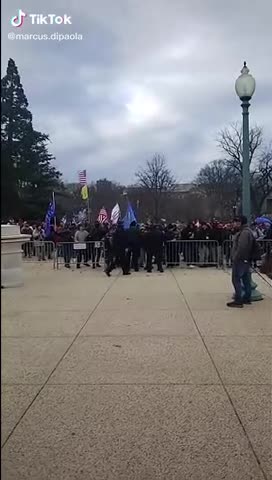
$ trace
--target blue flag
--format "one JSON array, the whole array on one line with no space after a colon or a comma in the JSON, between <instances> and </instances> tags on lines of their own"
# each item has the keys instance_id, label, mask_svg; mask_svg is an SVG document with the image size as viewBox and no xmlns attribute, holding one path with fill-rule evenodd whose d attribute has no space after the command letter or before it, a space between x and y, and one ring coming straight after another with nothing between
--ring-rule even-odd
<instances>
[{"instance_id":1,"label":"blue flag","mask_svg":"<svg viewBox=\"0 0 272 480\"><path fill-rule=\"evenodd\" d=\"M130 227L131 222L135 221L137 224L137 220L132 207L130 203L129 201L128 204L126 215L123 219L124 229L129 229Z\"/></svg>"},{"instance_id":2,"label":"blue flag","mask_svg":"<svg viewBox=\"0 0 272 480\"><path fill-rule=\"evenodd\" d=\"M54 217L56 212L55 205L53 202L50 202L48 208L45 219L45 233L46 237L50 235L51 227L51 222Z\"/></svg>"}]
</instances>

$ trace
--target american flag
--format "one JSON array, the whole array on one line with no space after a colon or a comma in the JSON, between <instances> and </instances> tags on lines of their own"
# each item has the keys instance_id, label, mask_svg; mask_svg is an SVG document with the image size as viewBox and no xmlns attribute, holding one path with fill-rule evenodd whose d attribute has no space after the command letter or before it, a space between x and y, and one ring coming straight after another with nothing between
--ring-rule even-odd
<instances>
[{"instance_id":1,"label":"american flag","mask_svg":"<svg viewBox=\"0 0 272 480\"><path fill-rule=\"evenodd\" d=\"M97 220L100 224L104 224L104 223L108 222L108 215L106 210L105 207L102 207L99 213Z\"/></svg>"},{"instance_id":2,"label":"american flag","mask_svg":"<svg viewBox=\"0 0 272 480\"><path fill-rule=\"evenodd\" d=\"M118 203L117 203L112 210L111 215L111 221L112 225L116 225L118 222L120 218L121 214L120 208Z\"/></svg>"},{"instance_id":3,"label":"american flag","mask_svg":"<svg viewBox=\"0 0 272 480\"><path fill-rule=\"evenodd\" d=\"M85 185L87 184L86 171L87 170L83 170L78 172L79 180L80 185Z\"/></svg>"}]
</instances>

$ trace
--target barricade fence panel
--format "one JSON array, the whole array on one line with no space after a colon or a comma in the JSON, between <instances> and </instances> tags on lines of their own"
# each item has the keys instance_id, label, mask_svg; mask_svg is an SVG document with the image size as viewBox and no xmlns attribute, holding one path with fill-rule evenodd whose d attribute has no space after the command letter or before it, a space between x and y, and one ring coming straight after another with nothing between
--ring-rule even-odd
<instances>
[{"instance_id":1,"label":"barricade fence panel","mask_svg":"<svg viewBox=\"0 0 272 480\"><path fill-rule=\"evenodd\" d=\"M96 266L100 265L104 267L105 263L105 249L103 241L92 241L88 242L81 243L71 242L63 242L57 243L56 248L56 254L57 268L63 265L67 267L74 265L80 266L86 264L90 266Z\"/></svg>"},{"instance_id":2,"label":"barricade fence panel","mask_svg":"<svg viewBox=\"0 0 272 480\"><path fill-rule=\"evenodd\" d=\"M227 240L223 242L222 249L222 265L225 267L231 267L232 265L232 256L233 240ZM261 255L264 255L272 251L272 240L268 239L259 239L257 241L260 246L261 250ZM261 260L256 262L257 265L261 263Z\"/></svg>"},{"instance_id":3,"label":"barricade fence panel","mask_svg":"<svg viewBox=\"0 0 272 480\"><path fill-rule=\"evenodd\" d=\"M35 240L33 241L29 241L22 244L22 257L24 261L34 262L41 261L53 261L53 266L55 269L55 246L53 242L49 241L41 241Z\"/></svg>"},{"instance_id":4,"label":"barricade fence panel","mask_svg":"<svg viewBox=\"0 0 272 480\"><path fill-rule=\"evenodd\" d=\"M222 245L221 256L221 263L223 267L230 267L232 263L231 254L232 254L233 242L232 240L225 240Z\"/></svg>"},{"instance_id":5,"label":"barricade fence panel","mask_svg":"<svg viewBox=\"0 0 272 480\"><path fill-rule=\"evenodd\" d=\"M170 266L196 265L203 266L219 266L220 260L220 249L218 241L208 240L174 240L166 242L165 251L165 265Z\"/></svg>"},{"instance_id":6,"label":"barricade fence panel","mask_svg":"<svg viewBox=\"0 0 272 480\"><path fill-rule=\"evenodd\" d=\"M53 268L65 265L80 265L85 264L105 266L105 247L103 241L96 242L96 241L80 243L70 242L55 243L47 241L27 241L22 246L22 257L25 262L52 262ZM195 265L202 266L216 266L231 267L232 263L231 255L233 244L233 240L225 240L221 246L217 241L209 240L175 240L166 242L163 256L164 264L170 267ZM258 241L261 247L262 256L263 255L272 251L272 240L264 239ZM145 253L142 249L139 261L141 268L145 263Z\"/></svg>"},{"instance_id":7,"label":"barricade fence panel","mask_svg":"<svg viewBox=\"0 0 272 480\"><path fill-rule=\"evenodd\" d=\"M271 252L272 250L272 239L260 239L262 240L258 240L258 244L259 243L261 248L262 254L266 254Z\"/></svg>"}]
</instances>

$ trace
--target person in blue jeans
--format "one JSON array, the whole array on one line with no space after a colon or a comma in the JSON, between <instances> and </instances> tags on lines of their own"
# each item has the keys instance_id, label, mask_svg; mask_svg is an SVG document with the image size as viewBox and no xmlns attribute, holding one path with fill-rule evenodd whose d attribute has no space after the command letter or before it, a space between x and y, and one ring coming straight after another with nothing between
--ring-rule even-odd
<instances>
[{"instance_id":1,"label":"person in blue jeans","mask_svg":"<svg viewBox=\"0 0 272 480\"><path fill-rule=\"evenodd\" d=\"M235 291L235 303L242 307L244 303L248 304L252 303L251 302L251 280L250 263L246 261L240 261L234 264L233 263L232 274L232 281ZM244 290L244 297L242 293L243 288Z\"/></svg>"},{"instance_id":2,"label":"person in blue jeans","mask_svg":"<svg viewBox=\"0 0 272 480\"><path fill-rule=\"evenodd\" d=\"M239 232L234 236L232 255L233 262L232 269L232 281L235 292L234 301L227 303L227 306L233 308L243 308L244 304L251 304L251 270L252 252L254 240L254 236L252 231L248 226L246 217L242 216L241 218L235 220L235 226L239 228ZM242 292L244 289L244 296Z\"/></svg>"}]
</instances>

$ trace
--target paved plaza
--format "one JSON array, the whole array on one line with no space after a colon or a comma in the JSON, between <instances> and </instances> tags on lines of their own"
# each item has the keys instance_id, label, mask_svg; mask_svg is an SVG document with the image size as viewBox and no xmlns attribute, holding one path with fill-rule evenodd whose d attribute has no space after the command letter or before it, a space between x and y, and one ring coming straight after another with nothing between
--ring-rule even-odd
<instances>
[{"instance_id":1,"label":"paved plaza","mask_svg":"<svg viewBox=\"0 0 272 480\"><path fill-rule=\"evenodd\" d=\"M226 304L232 293L229 274L217 269L168 270L163 274L134 273L129 277L120 276L116 270L109 279L100 271L88 269L54 271L49 264L25 265L25 284L23 288L2 290L2 471L4 480L266 480L272 480L271 392L272 388L272 289L258 278L259 289L266 295L263 301L241 309L227 309Z\"/></svg>"}]
</instances>

